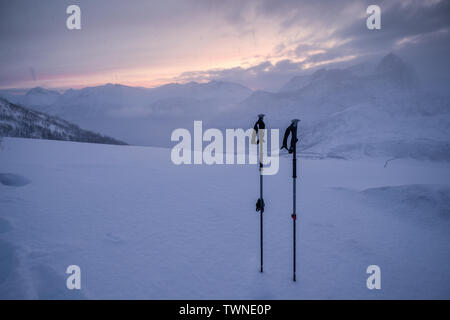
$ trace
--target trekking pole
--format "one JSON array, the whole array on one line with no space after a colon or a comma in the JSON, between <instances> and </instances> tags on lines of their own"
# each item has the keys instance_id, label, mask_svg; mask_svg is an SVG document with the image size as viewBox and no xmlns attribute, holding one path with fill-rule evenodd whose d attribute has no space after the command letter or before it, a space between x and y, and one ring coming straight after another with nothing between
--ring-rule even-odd
<instances>
[{"instance_id":1,"label":"trekking pole","mask_svg":"<svg viewBox=\"0 0 450 320\"><path fill-rule=\"evenodd\" d=\"M263 216L265 204L263 198L263 177L262 173L263 167L263 163L262 159L263 153L263 142L264 137L265 123L263 122L264 114L259 114L258 119L254 126L254 130L252 138L252 143L255 144L255 143L259 145L259 151L258 149L259 158L260 186L260 196L256 204L256 211L260 213L260 272L263 272ZM255 141L256 137L258 134L258 139L256 143Z\"/></svg>"},{"instance_id":2,"label":"trekking pole","mask_svg":"<svg viewBox=\"0 0 450 320\"><path fill-rule=\"evenodd\" d=\"M293 119L290 126L286 130L284 135L282 149L284 148L288 150L289 153L293 153L293 172L292 176L293 180L293 212L291 216L293 220L293 281L296 282L296 187L297 169L296 144L298 140L297 137L297 123L301 120ZM292 135L289 150L287 147L287 141L290 134Z\"/></svg>"}]
</instances>

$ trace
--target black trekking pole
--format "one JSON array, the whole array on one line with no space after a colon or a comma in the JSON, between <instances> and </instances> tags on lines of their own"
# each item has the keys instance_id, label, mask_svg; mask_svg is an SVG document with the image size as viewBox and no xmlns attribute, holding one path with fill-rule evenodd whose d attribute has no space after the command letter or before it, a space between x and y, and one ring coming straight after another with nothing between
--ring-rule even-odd
<instances>
[{"instance_id":1,"label":"black trekking pole","mask_svg":"<svg viewBox=\"0 0 450 320\"><path fill-rule=\"evenodd\" d=\"M284 148L288 150L289 153L293 153L293 176L292 174L293 182L293 212L291 216L293 220L293 281L296 282L296 180L297 176L296 171L297 167L296 148L296 144L298 140L297 137L297 123L301 120L293 119L291 124L286 130L284 135L282 149ZM289 150L287 146L287 141L290 134L292 135Z\"/></svg>"},{"instance_id":2,"label":"black trekking pole","mask_svg":"<svg viewBox=\"0 0 450 320\"><path fill-rule=\"evenodd\" d=\"M256 144L259 144L259 148L258 152L260 177L260 196L256 204L256 211L260 213L260 272L263 272L263 216L265 204L263 198L263 177L262 173L263 167L263 163L262 159L263 153L263 141L264 137L265 123L263 122L264 114L259 114L258 119L254 126L254 130L252 139L252 143L255 143L256 136L258 135L258 139Z\"/></svg>"}]
</instances>

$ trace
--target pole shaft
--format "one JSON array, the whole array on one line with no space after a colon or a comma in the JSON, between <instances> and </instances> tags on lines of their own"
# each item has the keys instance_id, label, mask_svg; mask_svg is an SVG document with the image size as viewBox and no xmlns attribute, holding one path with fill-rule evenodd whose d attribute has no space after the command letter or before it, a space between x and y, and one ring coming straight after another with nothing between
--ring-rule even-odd
<instances>
[{"instance_id":1,"label":"pole shaft","mask_svg":"<svg viewBox=\"0 0 450 320\"><path fill-rule=\"evenodd\" d=\"M260 220L260 271L262 274L263 270L263 216L264 210L263 189L263 174L262 176L263 168L263 144L264 134L263 130L265 129L260 129L259 131L260 135L259 140L259 159L260 181L260 197L261 201Z\"/></svg>"},{"instance_id":2,"label":"pole shaft","mask_svg":"<svg viewBox=\"0 0 450 320\"><path fill-rule=\"evenodd\" d=\"M260 263L261 267L260 268L260 272L263 272L263 215L264 209L262 209L260 213L260 259L261 259ZM263 202L263 183L262 168L260 168L260 198Z\"/></svg>"},{"instance_id":3,"label":"pole shaft","mask_svg":"<svg viewBox=\"0 0 450 320\"><path fill-rule=\"evenodd\" d=\"M293 280L295 283L296 279L296 188L297 168L296 147L296 143L294 144L293 159ZM296 134L296 129L295 131L295 135L291 138L293 139L297 139Z\"/></svg>"},{"instance_id":4,"label":"pole shaft","mask_svg":"<svg viewBox=\"0 0 450 320\"><path fill-rule=\"evenodd\" d=\"M260 211L260 272L263 273L263 220L264 206L265 206L263 198L263 151L264 135L265 125L263 121L264 114L257 115L259 119L255 124L254 128L256 131L255 136L252 136L252 138L256 138L256 133L258 136L257 142L258 146L259 170L260 172L260 196L257 202L256 207L256 211Z\"/></svg>"}]
</instances>

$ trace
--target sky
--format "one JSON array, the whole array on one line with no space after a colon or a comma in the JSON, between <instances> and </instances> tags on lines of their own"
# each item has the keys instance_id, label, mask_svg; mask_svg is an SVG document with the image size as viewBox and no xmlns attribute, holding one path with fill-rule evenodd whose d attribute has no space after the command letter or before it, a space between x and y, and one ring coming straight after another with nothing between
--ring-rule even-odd
<instances>
[{"instance_id":1,"label":"sky","mask_svg":"<svg viewBox=\"0 0 450 320\"><path fill-rule=\"evenodd\" d=\"M449 79L450 27L450 0L341 0L305 1L295 0L170 0L159 1L137 0L130 1L106 0L47 0L31 1L16 0L0 2L0 88L29 88L38 86L62 89L116 83L133 86L152 87L172 82L220 80L237 82L250 88L267 90L279 88L294 75L311 72L318 68L329 68L378 59L382 55L393 52L415 65L427 77ZM366 9L372 3L381 7L381 30L368 30L366 26ZM81 8L81 30L68 30L66 8L74 3Z\"/></svg>"}]
</instances>

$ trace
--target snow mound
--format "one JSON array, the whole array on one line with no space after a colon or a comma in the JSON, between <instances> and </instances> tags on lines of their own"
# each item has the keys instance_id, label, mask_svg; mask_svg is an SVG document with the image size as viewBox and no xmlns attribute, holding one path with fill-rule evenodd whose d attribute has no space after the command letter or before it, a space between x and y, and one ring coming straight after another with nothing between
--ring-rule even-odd
<instances>
[{"instance_id":1,"label":"snow mound","mask_svg":"<svg viewBox=\"0 0 450 320\"><path fill-rule=\"evenodd\" d=\"M0 288L4 283L8 278L9 278L13 271L14 267L18 267L14 257L14 253L15 253L14 249L12 245L5 241L0 241Z\"/></svg>"},{"instance_id":2,"label":"snow mound","mask_svg":"<svg viewBox=\"0 0 450 320\"><path fill-rule=\"evenodd\" d=\"M391 211L403 213L409 216L415 216L422 219L437 219L438 224L442 222L441 218L450 219L450 186L446 185L436 185L415 184L411 185L391 186L372 188L362 191L363 195L371 200L379 202L379 204L386 207Z\"/></svg>"},{"instance_id":3,"label":"snow mound","mask_svg":"<svg viewBox=\"0 0 450 320\"><path fill-rule=\"evenodd\" d=\"M11 230L12 230L11 224L6 220L1 218L0 219L0 233L5 233Z\"/></svg>"},{"instance_id":4,"label":"snow mound","mask_svg":"<svg viewBox=\"0 0 450 320\"><path fill-rule=\"evenodd\" d=\"M20 175L9 173L0 173L0 183L6 186L16 186L16 187L20 186L24 186L30 183L30 180Z\"/></svg>"}]
</instances>

